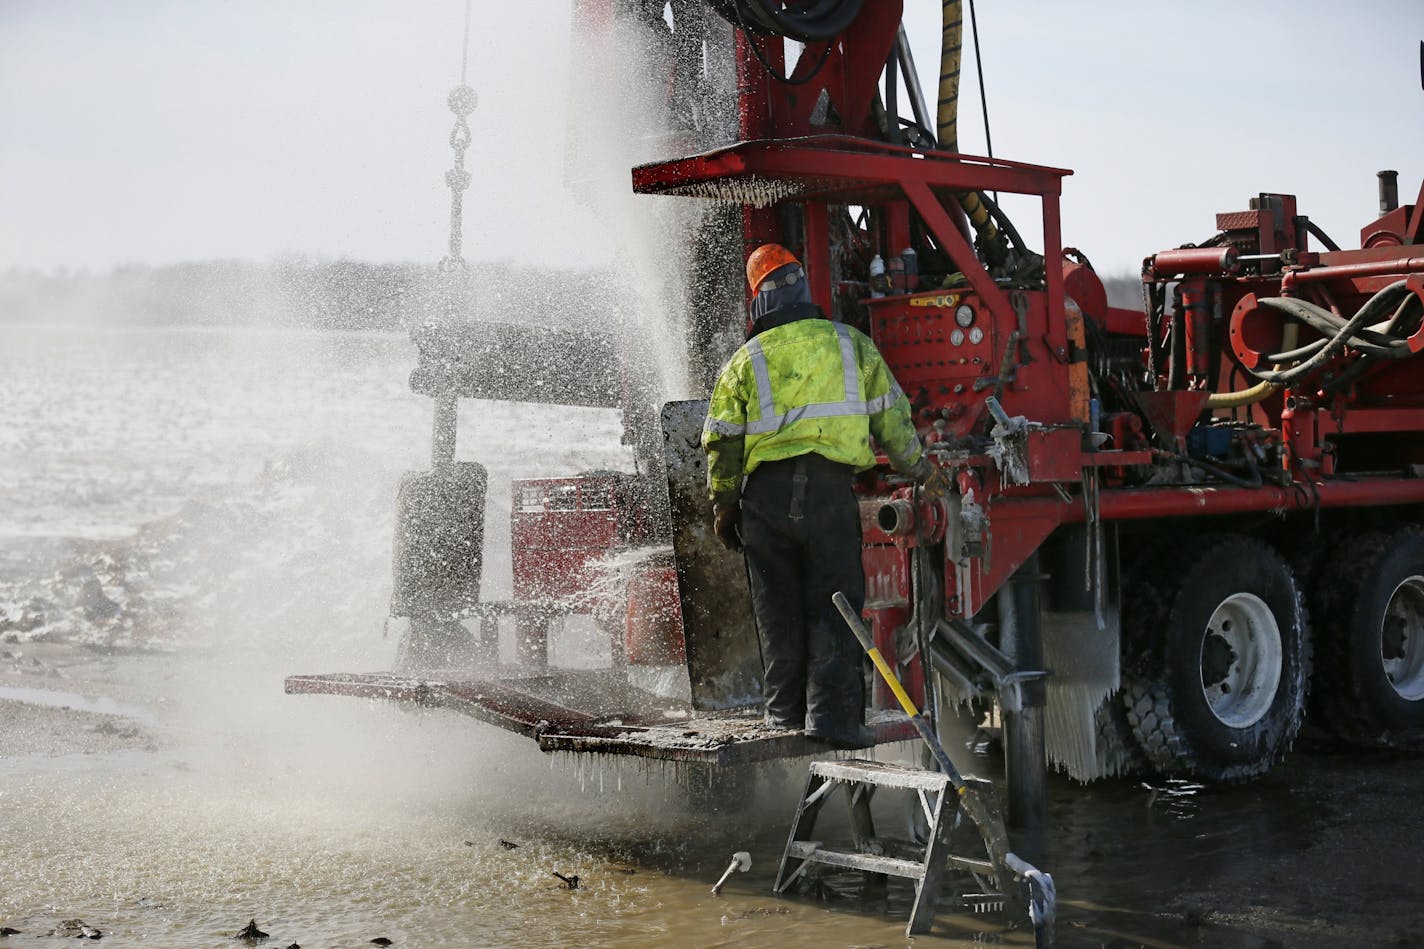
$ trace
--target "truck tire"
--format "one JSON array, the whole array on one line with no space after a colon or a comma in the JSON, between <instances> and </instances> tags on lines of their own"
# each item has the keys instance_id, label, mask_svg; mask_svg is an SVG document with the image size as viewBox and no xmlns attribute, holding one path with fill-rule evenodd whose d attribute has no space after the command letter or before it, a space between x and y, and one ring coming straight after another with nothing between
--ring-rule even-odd
<instances>
[{"instance_id":1,"label":"truck tire","mask_svg":"<svg viewBox=\"0 0 1424 949\"><path fill-rule=\"evenodd\" d=\"M1321 664L1317 678L1313 708L1316 720L1332 734L1356 744L1424 749L1424 529L1412 525L1391 533L1372 532L1352 537L1340 546L1319 576L1314 598Z\"/></svg>"},{"instance_id":2,"label":"truck tire","mask_svg":"<svg viewBox=\"0 0 1424 949\"><path fill-rule=\"evenodd\" d=\"M1129 778L1147 773L1153 770L1144 753L1138 744L1127 718L1127 711L1120 692L1113 692L1094 711L1095 739L1095 765L1097 778Z\"/></svg>"},{"instance_id":3,"label":"truck tire","mask_svg":"<svg viewBox=\"0 0 1424 949\"><path fill-rule=\"evenodd\" d=\"M1310 648L1307 612L1289 566L1273 548L1249 537L1207 536L1181 550L1174 550L1145 566L1125 591L1123 702L1134 737L1151 765L1162 774L1184 774L1220 783L1242 782L1265 774L1283 757L1301 728L1309 680Z\"/></svg>"}]
</instances>

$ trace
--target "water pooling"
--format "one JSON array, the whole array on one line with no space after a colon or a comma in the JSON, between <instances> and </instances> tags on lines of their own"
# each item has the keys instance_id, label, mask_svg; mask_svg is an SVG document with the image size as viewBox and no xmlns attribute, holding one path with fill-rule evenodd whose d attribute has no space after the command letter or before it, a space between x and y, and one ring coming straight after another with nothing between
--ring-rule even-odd
<instances>
[{"instance_id":1,"label":"water pooling","mask_svg":"<svg viewBox=\"0 0 1424 949\"><path fill-rule=\"evenodd\" d=\"M776 901L768 892L787 807L717 814L701 811L668 769L544 759L522 739L452 718L349 702L311 703L291 740L277 745L266 727L178 744L157 754L19 760L0 777L0 834L7 856L0 910L2 923L34 934L76 915L107 933L106 944L157 946L224 945L251 916L282 945L358 945L381 935L411 946L560 945L620 946L784 944L809 928L834 944L878 942L904 924L877 915L827 914L817 905ZM737 877L717 900L707 890L733 848L756 852L755 872ZM579 890L566 890L553 872L581 878Z\"/></svg>"},{"instance_id":2,"label":"water pooling","mask_svg":"<svg viewBox=\"0 0 1424 949\"><path fill-rule=\"evenodd\" d=\"M85 696L77 693L35 688L0 687L0 701L6 700L51 708L66 709L127 718L146 724L157 724L157 717L145 708L119 702L108 696Z\"/></svg>"},{"instance_id":3,"label":"water pooling","mask_svg":"<svg viewBox=\"0 0 1424 949\"><path fill-rule=\"evenodd\" d=\"M769 891L802 772L794 763L767 770L719 809L657 764L543 757L523 739L446 714L402 711L376 703L307 700L299 716L254 714L222 734L178 731L159 752L9 758L0 772L0 923L34 935L76 916L106 932L106 946L225 946L250 917L280 945L359 946L380 935L407 946L761 946L902 945L909 887L892 887L888 904L859 902L857 875L836 876L799 899L775 899ZM1374 944L1418 918L1419 858L1401 834L1419 830L1406 806L1418 789L1410 762L1315 753L1295 757L1262 785L1236 789L1156 789L1121 781L1085 789L1061 780L1052 785L1053 868L1062 889L1060 946L1309 946ZM922 945L979 945L993 928L945 908ZM720 899L708 892L734 849L753 853L752 872L734 875ZM127 672L139 678L160 676L153 656L127 659ZM993 935L996 944L1032 945L1027 933ZM579 890L567 890L554 872L580 879ZM890 829L897 813L892 806L876 816ZM1368 860L1349 857L1368 846Z\"/></svg>"}]
</instances>

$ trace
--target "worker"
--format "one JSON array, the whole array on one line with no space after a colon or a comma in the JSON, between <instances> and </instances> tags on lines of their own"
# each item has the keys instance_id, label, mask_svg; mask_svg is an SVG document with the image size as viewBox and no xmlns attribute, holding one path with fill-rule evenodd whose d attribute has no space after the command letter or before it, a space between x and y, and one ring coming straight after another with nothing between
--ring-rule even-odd
<instances>
[{"instance_id":1,"label":"worker","mask_svg":"<svg viewBox=\"0 0 1424 949\"><path fill-rule=\"evenodd\" d=\"M807 736L839 748L863 747L874 742L863 722L864 699L859 647L832 603L832 593L842 591L858 612L864 601L859 503L851 487L855 473L875 466L871 435L897 470L944 491L943 471L929 459L914 429L909 403L870 338L845 324L829 321L811 300L805 272L799 261L782 245L766 244L752 252L745 271L753 296L748 339L723 368L715 384L703 433L715 535L730 550L744 550L764 667L765 722L774 728L804 729Z\"/></svg>"}]
</instances>

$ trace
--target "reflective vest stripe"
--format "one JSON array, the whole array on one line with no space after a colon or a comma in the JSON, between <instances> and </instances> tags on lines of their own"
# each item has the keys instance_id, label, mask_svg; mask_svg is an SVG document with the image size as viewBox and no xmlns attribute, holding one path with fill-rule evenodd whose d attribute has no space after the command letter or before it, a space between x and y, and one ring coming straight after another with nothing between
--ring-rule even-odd
<instances>
[{"instance_id":1,"label":"reflective vest stripe","mask_svg":"<svg viewBox=\"0 0 1424 949\"><path fill-rule=\"evenodd\" d=\"M766 358L758 340L754 338L747 343L746 348L754 373L758 396L759 414L764 419L771 417L775 412L772 390Z\"/></svg>"},{"instance_id":2,"label":"reflective vest stripe","mask_svg":"<svg viewBox=\"0 0 1424 949\"><path fill-rule=\"evenodd\" d=\"M704 424L704 431L731 437L746 435L746 426L742 424L729 422L708 416Z\"/></svg>"},{"instance_id":3,"label":"reflective vest stripe","mask_svg":"<svg viewBox=\"0 0 1424 949\"><path fill-rule=\"evenodd\" d=\"M903 393L897 384L892 384L891 389L882 396L870 400L866 403L867 409L867 414L875 414L890 408L902 397Z\"/></svg>"},{"instance_id":4,"label":"reflective vest stripe","mask_svg":"<svg viewBox=\"0 0 1424 949\"><path fill-rule=\"evenodd\" d=\"M842 363L845 401L849 403L860 401L860 389L858 373L858 365L855 355L853 342L848 327L841 323L832 323L838 336Z\"/></svg>"},{"instance_id":5,"label":"reflective vest stripe","mask_svg":"<svg viewBox=\"0 0 1424 949\"><path fill-rule=\"evenodd\" d=\"M860 401L844 401L828 403L813 403L795 408L782 415L749 421L745 428L746 434L750 435L765 434L776 431L784 425L806 419L861 416L867 415L867 403Z\"/></svg>"}]
</instances>

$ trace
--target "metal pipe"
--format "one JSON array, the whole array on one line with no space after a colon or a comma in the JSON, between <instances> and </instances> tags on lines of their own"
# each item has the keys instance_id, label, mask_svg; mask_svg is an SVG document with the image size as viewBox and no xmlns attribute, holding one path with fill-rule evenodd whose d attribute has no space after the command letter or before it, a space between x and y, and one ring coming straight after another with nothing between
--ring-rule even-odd
<instances>
[{"instance_id":1,"label":"metal pipe","mask_svg":"<svg viewBox=\"0 0 1424 949\"><path fill-rule=\"evenodd\" d=\"M909 94L911 107L917 124L928 131L932 127L924 94L916 68L905 28L902 21L897 34L895 52L904 80L906 90Z\"/></svg>"},{"instance_id":2,"label":"metal pipe","mask_svg":"<svg viewBox=\"0 0 1424 949\"><path fill-rule=\"evenodd\" d=\"M1314 483L1315 500L1308 494L1266 483L1258 488L1199 486L1165 490L1143 489L1122 489L1103 492L1098 503L1102 520L1124 520L1288 510L1295 509L1368 506L1384 506L1424 503L1424 479L1369 479L1358 481L1330 481ZM1076 503L1063 512L1063 522L1078 522L1086 519L1081 504Z\"/></svg>"},{"instance_id":3,"label":"metal pipe","mask_svg":"<svg viewBox=\"0 0 1424 949\"><path fill-rule=\"evenodd\" d=\"M1424 503L1424 478L1363 478L1354 481L1334 480L1312 482L1313 491L1300 491L1267 483L1256 489L1204 484L1166 488L1120 488L1102 491L1098 504L1102 521L1118 521L1234 514L1370 506L1385 507ZM1036 519L1063 524L1082 523L1088 519L1080 497L1066 504L1054 493L998 498L988 511L991 523L997 511L1012 509L1016 523Z\"/></svg>"},{"instance_id":4,"label":"metal pipe","mask_svg":"<svg viewBox=\"0 0 1424 949\"><path fill-rule=\"evenodd\" d=\"M915 524L915 512L913 507L907 500L897 499L882 504L876 513L876 525L885 533L894 536L907 535L913 531Z\"/></svg>"},{"instance_id":5,"label":"metal pipe","mask_svg":"<svg viewBox=\"0 0 1424 949\"><path fill-rule=\"evenodd\" d=\"M1398 172L1394 170L1382 170L1377 173L1380 217L1386 215L1399 208L1398 185Z\"/></svg>"},{"instance_id":6,"label":"metal pipe","mask_svg":"<svg viewBox=\"0 0 1424 949\"><path fill-rule=\"evenodd\" d=\"M1346 278L1385 276L1424 271L1424 257L1407 258L1328 266L1287 272L1282 279L1282 294L1286 295L1296 284Z\"/></svg>"},{"instance_id":7,"label":"metal pipe","mask_svg":"<svg viewBox=\"0 0 1424 949\"><path fill-rule=\"evenodd\" d=\"M432 441L432 467L441 468L454 462L457 432L458 400L456 396L442 393L434 398Z\"/></svg>"},{"instance_id":8,"label":"metal pipe","mask_svg":"<svg viewBox=\"0 0 1424 949\"><path fill-rule=\"evenodd\" d=\"M1023 678L1010 688L1021 698L1017 708L1003 708L1004 746L1007 793L1006 824L1015 837L1014 851L1036 864L1042 861L1047 823L1047 766L1044 726L1046 691L1042 678ZM1015 572L996 596L1000 617L1001 644L1012 656L1019 672L1034 672L1043 668L1042 626L1040 618L1038 559L1034 552Z\"/></svg>"}]
</instances>

